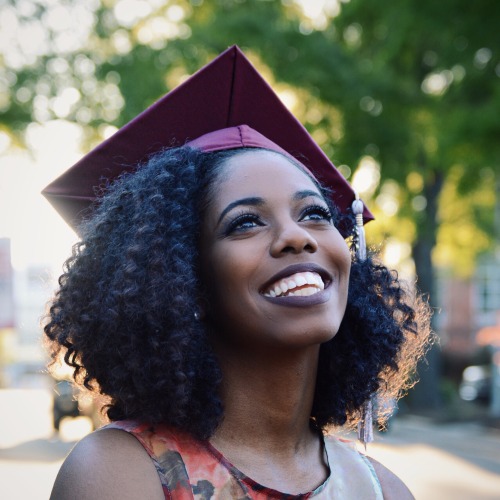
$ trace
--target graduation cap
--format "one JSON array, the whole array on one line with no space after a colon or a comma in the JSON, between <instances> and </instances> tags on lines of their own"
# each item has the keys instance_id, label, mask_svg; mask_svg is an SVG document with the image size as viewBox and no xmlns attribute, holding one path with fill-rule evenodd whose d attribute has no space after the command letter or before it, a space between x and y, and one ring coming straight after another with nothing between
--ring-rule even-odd
<instances>
[{"instance_id":1,"label":"graduation cap","mask_svg":"<svg viewBox=\"0 0 500 500\"><path fill-rule=\"evenodd\" d=\"M45 188L42 193L73 228L77 228L86 210L97 197L96 193L102 184L113 180L125 171L132 171L152 154L168 147L188 144L206 151L213 151L238 147L261 147L282 152L295 158L307 168L322 184L331 189L333 200L342 213L346 212L355 198L355 192L302 125L290 112L237 46L228 49L182 84L167 94L86 155L78 162ZM373 219L372 214L364 207L363 218L365 222Z\"/></svg>"}]
</instances>

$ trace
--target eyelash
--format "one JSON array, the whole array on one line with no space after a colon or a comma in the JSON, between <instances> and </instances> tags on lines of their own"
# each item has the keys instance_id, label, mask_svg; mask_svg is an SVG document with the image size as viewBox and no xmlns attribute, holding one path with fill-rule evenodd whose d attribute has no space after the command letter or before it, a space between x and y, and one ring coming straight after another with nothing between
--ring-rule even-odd
<instances>
[{"instance_id":1,"label":"eyelash","mask_svg":"<svg viewBox=\"0 0 500 500\"><path fill-rule=\"evenodd\" d=\"M236 214L234 218L230 221L226 227L224 232L226 236L232 233L245 230L246 229L243 224L250 222L256 225L261 226L263 225L258 215L250 212L243 211L242 213Z\"/></svg>"},{"instance_id":2,"label":"eyelash","mask_svg":"<svg viewBox=\"0 0 500 500\"><path fill-rule=\"evenodd\" d=\"M245 224L250 223L254 224L250 227L261 226L264 225L259 216L256 214L249 212L243 211L236 215L228 224L225 229L224 234L227 236L235 232L242 231L250 228L248 227L244 227ZM308 216L313 215L320 215L321 219L332 223L333 219L331 212L328 208L318 205L312 205L305 208L302 212L299 220L302 221ZM318 219L310 219L316 221Z\"/></svg>"},{"instance_id":3,"label":"eyelash","mask_svg":"<svg viewBox=\"0 0 500 500\"><path fill-rule=\"evenodd\" d=\"M307 216L313 214L319 214L321 217L329 222L332 222L332 215L329 209L323 206L319 205L312 205L305 208L301 215L301 220L302 220Z\"/></svg>"}]
</instances>

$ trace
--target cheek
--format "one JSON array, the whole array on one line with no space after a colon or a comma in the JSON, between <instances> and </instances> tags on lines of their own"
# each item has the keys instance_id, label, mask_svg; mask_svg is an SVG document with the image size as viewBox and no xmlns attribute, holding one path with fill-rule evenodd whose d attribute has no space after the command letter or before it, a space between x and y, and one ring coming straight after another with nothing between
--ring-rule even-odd
<instances>
[{"instance_id":1,"label":"cheek","mask_svg":"<svg viewBox=\"0 0 500 500\"><path fill-rule=\"evenodd\" d=\"M348 282L352 260L351 256L351 252L347 243L337 230L335 233L329 235L329 239L324 241L325 248L327 248L332 262L338 269L342 279L345 278Z\"/></svg>"},{"instance_id":2,"label":"cheek","mask_svg":"<svg viewBox=\"0 0 500 500\"><path fill-rule=\"evenodd\" d=\"M339 243L338 242L340 249L341 247L341 252L342 258L348 270L350 270L351 263L352 261L351 252L349 248L348 242L344 239L340 233L338 231L337 235Z\"/></svg>"},{"instance_id":3,"label":"cheek","mask_svg":"<svg viewBox=\"0 0 500 500\"><path fill-rule=\"evenodd\" d=\"M332 262L338 270L339 288L339 300L341 301L341 305L345 308L347 301L351 266L352 262L351 253L347 244L340 234L338 234L333 245L331 240L330 245L331 250L330 254L330 258Z\"/></svg>"},{"instance_id":4,"label":"cheek","mask_svg":"<svg viewBox=\"0 0 500 500\"><path fill-rule=\"evenodd\" d=\"M205 261L204 272L206 287L209 294L208 298L211 308L217 311L230 308L241 302L243 294L248 285L249 276L248 261L244 255L235 255L234 253L224 251L215 247Z\"/></svg>"},{"instance_id":5,"label":"cheek","mask_svg":"<svg viewBox=\"0 0 500 500\"><path fill-rule=\"evenodd\" d=\"M343 248L345 249L342 253L342 262L343 262L342 266L346 281L349 282L350 272L352 261L351 253L347 245L346 243Z\"/></svg>"},{"instance_id":6,"label":"cheek","mask_svg":"<svg viewBox=\"0 0 500 500\"><path fill-rule=\"evenodd\" d=\"M352 262L351 255L350 251L346 248L346 249L343 261L343 269L341 272L340 281L341 279L343 293L345 297L345 301L347 304L347 299L350 280L350 273Z\"/></svg>"}]
</instances>

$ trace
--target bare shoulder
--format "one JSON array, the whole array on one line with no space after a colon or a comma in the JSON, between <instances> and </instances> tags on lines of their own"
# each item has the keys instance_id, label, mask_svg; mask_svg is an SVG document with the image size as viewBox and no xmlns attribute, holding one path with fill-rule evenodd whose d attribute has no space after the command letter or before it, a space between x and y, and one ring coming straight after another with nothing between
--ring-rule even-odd
<instances>
[{"instance_id":1,"label":"bare shoulder","mask_svg":"<svg viewBox=\"0 0 500 500\"><path fill-rule=\"evenodd\" d=\"M92 433L82 439L73 449L64 462L57 476L51 495L51 500L94 500L114 498L119 498L124 500L142 498L164 500L164 496L159 478L153 463L141 444L131 435L123 431L115 429L106 429Z\"/></svg>"},{"instance_id":2,"label":"bare shoulder","mask_svg":"<svg viewBox=\"0 0 500 500\"><path fill-rule=\"evenodd\" d=\"M408 488L401 479L379 462L370 457L367 457L371 464L372 464L381 484L384 498L384 500L414 500L414 497Z\"/></svg>"}]
</instances>

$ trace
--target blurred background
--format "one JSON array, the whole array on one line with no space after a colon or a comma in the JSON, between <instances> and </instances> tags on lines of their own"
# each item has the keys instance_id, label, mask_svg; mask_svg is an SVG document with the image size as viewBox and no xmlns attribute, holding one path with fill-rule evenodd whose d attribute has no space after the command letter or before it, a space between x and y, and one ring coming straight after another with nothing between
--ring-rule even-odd
<instances>
[{"instance_id":1,"label":"blurred background","mask_svg":"<svg viewBox=\"0 0 500 500\"><path fill-rule=\"evenodd\" d=\"M428 296L435 313L433 321L439 340L419 369L420 382L400 403L395 416L368 451L402 476L419 499L500 499L500 133L500 3L493 1L443 0L439 2L367 0L0 0L0 498L47 498L61 462L75 441L100 423L95 405L67 383L68 373L60 370L55 379L46 373L40 321L76 236L39 193L41 189L92 148L231 44L238 44L357 190L377 217L367 227L368 242L379 250L385 262Z\"/></svg>"}]
</instances>

